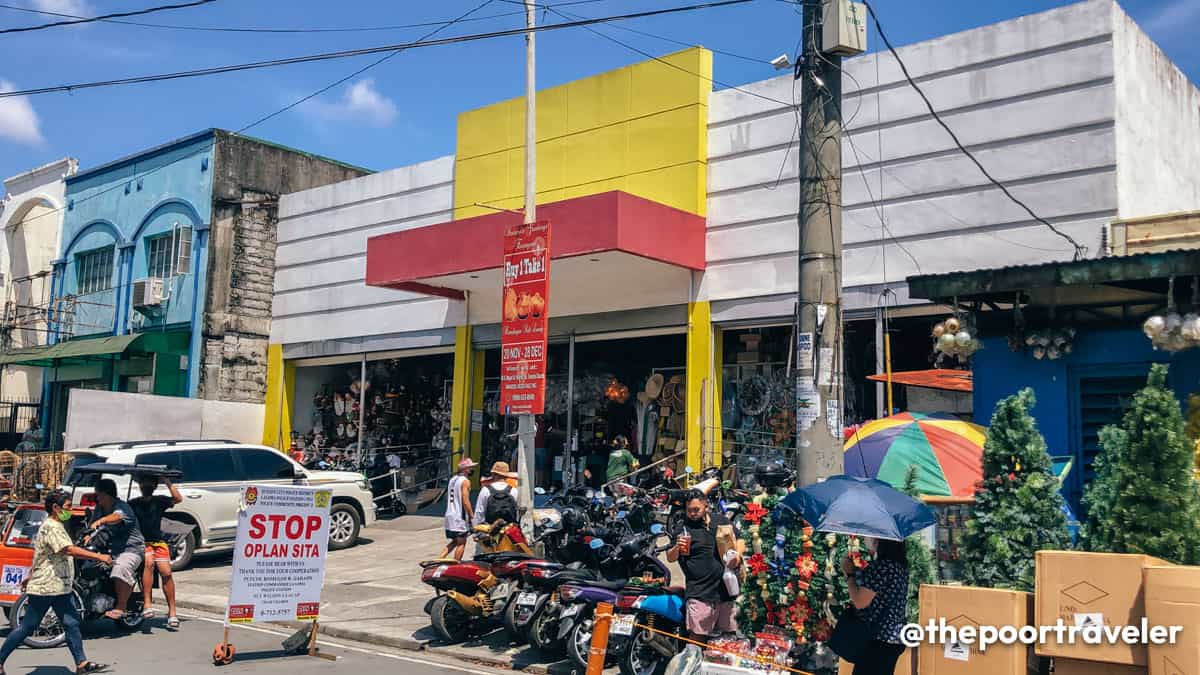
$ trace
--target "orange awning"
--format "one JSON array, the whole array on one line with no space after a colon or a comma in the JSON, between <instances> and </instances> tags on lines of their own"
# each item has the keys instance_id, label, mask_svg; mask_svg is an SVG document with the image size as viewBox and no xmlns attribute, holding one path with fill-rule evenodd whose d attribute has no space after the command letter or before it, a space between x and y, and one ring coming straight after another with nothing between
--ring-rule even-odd
<instances>
[{"instance_id":1,"label":"orange awning","mask_svg":"<svg viewBox=\"0 0 1200 675\"><path fill-rule=\"evenodd\" d=\"M973 376L971 371L943 369L933 369L931 370L903 371L892 373L892 383L902 385L968 393L973 392ZM869 380L880 382L887 382L887 374L876 374L867 376Z\"/></svg>"}]
</instances>

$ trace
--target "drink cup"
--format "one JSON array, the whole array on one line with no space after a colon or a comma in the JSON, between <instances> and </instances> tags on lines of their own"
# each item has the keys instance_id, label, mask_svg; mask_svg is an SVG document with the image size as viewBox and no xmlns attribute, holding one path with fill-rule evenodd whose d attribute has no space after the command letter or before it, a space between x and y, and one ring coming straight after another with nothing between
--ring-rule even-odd
<instances>
[{"instance_id":1,"label":"drink cup","mask_svg":"<svg viewBox=\"0 0 1200 675\"><path fill-rule=\"evenodd\" d=\"M677 540L680 555L688 556L690 553L691 535L686 532L680 534Z\"/></svg>"}]
</instances>

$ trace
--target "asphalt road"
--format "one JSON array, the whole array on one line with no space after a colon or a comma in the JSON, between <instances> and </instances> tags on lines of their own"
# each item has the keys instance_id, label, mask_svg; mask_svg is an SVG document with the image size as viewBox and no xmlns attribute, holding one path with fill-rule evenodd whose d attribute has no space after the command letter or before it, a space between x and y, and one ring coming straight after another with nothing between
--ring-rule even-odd
<instances>
[{"instance_id":1,"label":"asphalt road","mask_svg":"<svg viewBox=\"0 0 1200 675\"><path fill-rule=\"evenodd\" d=\"M272 673L292 675L323 674L338 671L363 675L382 673L454 675L495 675L501 672L484 666L474 666L439 660L424 653L395 651L338 641L319 640L320 651L339 657L336 662L305 656L283 656L280 644L287 634L283 628L273 626L233 627L230 638L237 650L236 661L231 665L215 668L210 660L213 647L221 640L223 629L220 619L181 611L182 626L178 632L167 631L162 615L141 632L128 635L120 635L102 621L90 624L85 631L85 649L88 659L113 665L113 673L162 673L166 675ZM75 672L68 651L64 648L47 650L17 649L5 665L6 672L13 675L71 675Z\"/></svg>"}]
</instances>

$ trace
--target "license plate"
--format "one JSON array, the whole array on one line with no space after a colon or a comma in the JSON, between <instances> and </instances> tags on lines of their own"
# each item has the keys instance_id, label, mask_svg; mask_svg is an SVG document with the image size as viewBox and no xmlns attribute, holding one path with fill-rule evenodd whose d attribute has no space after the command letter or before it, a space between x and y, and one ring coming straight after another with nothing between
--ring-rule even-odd
<instances>
[{"instance_id":1,"label":"license plate","mask_svg":"<svg viewBox=\"0 0 1200 675\"><path fill-rule=\"evenodd\" d=\"M629 636L633 633L635 615L620 615L614 617L610 628L610 632L617 635Z\"/></svg>"},{"instance_id":2,"label":"license plate","mask_svg":"<svg viewBox=\"0 0 1200 675\"><path fill-rule=\"evenodd\" d=\"M528 592L523 592L518 595L517 600L517 604L521 606L530 606L535 605L538 597L536 593Z\"/></svg>"},{"instance_id":3,"label":"license plate","mask_svg":"<svg viewBox=\"0 0 1200 675\"><path fill-rule=\"evenodd\" d=\"M582 609L582 605L577 604L573 604L566 607L562 610L561 616L564 618L573 616L579 613Z\"/></svg>"}]
</instances>

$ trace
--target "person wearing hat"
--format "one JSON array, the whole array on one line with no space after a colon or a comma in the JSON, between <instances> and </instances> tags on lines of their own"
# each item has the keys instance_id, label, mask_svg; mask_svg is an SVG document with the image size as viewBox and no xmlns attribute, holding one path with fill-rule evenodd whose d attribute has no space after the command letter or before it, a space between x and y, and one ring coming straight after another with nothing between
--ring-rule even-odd
<instances>
[{"instance_id":1,"label":"person wearing hat","mask_svg":"<svg viewBox=\"0 0 1200 675\"><path fill-rule=\"evenodd\" d=\"M453 557L456 561L461 561L465 552L469 529L468 524L474 516L470 502L470 473L478 465L469 458L464 458L458 464L458 473L449 480L447 491L447 506L445 516L445 535L448 541L440 558Z\"/></svg>"},{"instance_id":2,"label":"person wearing hat","mask_svg":"<svg viewBox=\"0 0 1200 675\"><path fill-rule=\"evenodd\" d=\"M498 461L493 464L487 481L481 488L475 504L474 513L471 524L476 525L494 520L488 514L489 502L493 494L503 494L507 496L502 501L516 505L515 485L519 475L511 471L508 462ZM517 518L515 513L510 513L506 519L515 522Z\"/></svg>"}]
</instances>

